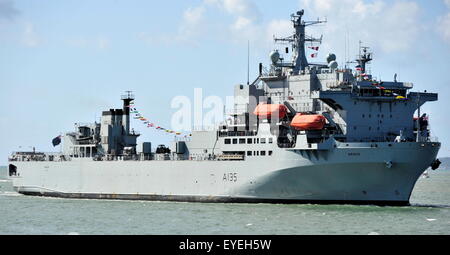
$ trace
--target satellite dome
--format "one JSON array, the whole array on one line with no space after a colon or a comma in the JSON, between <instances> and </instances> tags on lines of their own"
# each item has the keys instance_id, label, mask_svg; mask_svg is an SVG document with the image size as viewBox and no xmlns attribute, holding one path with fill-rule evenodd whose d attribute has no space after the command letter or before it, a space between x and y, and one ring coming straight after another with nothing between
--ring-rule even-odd
<instances>
[{"instance_id":1,"label":"satellite dome","mask_svg":"<svg viewBox=\"0 0 450 255\"><path fill-rule=\"evenodd\" d=\"M329 63L336 60L336 55L332 53L328 54L327 58L327 62Z\"/></svg>"},{"instance_id":2,"label":"satellite dome","mask_svg":"<svg viewBox=\"0 0 450 255\"><path fill-rule=\"evenodd\" d=\"M328 67L331 69L337 69L338 65L339 64L335 61L331 61L330 63L329 61Z\"/></svg>"},{"instance_id":3,"label":"satellite dome","mask_svg":"<svg viewBox=\"0 0 450 255\"><path fill-rule=\"evenodd\" d=\"M275 50L270 53L270 58L273 64L277 63L280 57L280 55L278 51L279 50Z\"/></svg>"}]
</instances>

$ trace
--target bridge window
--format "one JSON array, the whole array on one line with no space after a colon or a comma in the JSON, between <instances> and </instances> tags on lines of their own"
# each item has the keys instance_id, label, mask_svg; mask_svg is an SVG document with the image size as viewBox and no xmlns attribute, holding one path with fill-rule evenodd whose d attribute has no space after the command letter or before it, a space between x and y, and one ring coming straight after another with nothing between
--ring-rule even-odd
<instances>
[{"instance_id":1,"label":"bridge window","mask_svg":"<svg viewBox=\"0 0 450 255\"><path fill-rule=\"evenodd\" d=\"M239 140L239 144L245 144L245 138L240 138Z\"/></svg>"},{"instance_id":2,"label":"bridge window","mask_svg":"<svg viewBox=\"0 0 450 255\"><path fill-rule=\"evenodd\" d=\"M231 139L225 139L224 142L226 144L231 144Z\"/></svg>"},{"instance_id":3,"label":"bridge window","mask_svg":"<svg viewBox=\"0 0 450 255\"><path fill-rule=\"evenodd\" d=\"M261 151L260 154L261 156L265 156L266 155L266 151Z\"/></svg>"},{"instance_id":4,"label":"bridge window","mask_svg":"<svg viewBox=\"0 0 450 255\"><path fill-rule=\"evenodd\" d=\"M266 142L266 138L261 138L261 144L265 144Z\"/></svg>"},{"instance_id":5,"label":"bridge window","mask_svg":"<svg viewBox=\"0 0 450 255\"><path fill-rule=\"evenodd\" d=\"M253 139L252 138L248 138L247 140L247 144L252 144Z\"/></svg>"},{"instance_id":6,"label":"bridge window","mask_svg":"<svg viewBox=\"0 0 450 255\"><path fill-rule=\"evenodd\" d=\"M272 153L274 152L270 151L268 153L269 156L272 156Z\"/></svg>"},{"instance_id":7,"label":"bridge window","mask_svg":"<svg viewBox=\"0 0 450 255\"><path fill-rule=\"evenodd\" d=\"M247 156L252 156L252 151L247 151Z\"/></svg>"},{"instance_id":8,"label":"bridge window","mask_svg":"<svg viewBox=\"0 0 450 255\"><path fill-rule=\"evenodd\" d=\"M269 144L272 144L273 142L273 138L269 138L268 140Z\"/></svg>"},{"instance_id":9,"label":"bridge window","mask_svg":"<svg viewBox=\"0 0 450 255\"><path fill-rule=\"evenodd\" d=\"M238 139L236 138L235 138L232 140L233 144L237 144L238 143Z\"/></svg>"}]
</instances>

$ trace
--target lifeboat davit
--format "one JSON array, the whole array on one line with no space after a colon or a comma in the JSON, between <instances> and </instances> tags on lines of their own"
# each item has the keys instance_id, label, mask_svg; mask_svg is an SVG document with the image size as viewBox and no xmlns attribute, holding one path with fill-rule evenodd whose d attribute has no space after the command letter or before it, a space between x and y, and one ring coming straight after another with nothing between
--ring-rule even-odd
<instances>
[{"instance_id":1,"label":"lifeboat davit","mask_svg":"<svg viewBox=\"0 0 450 255\"><path fill-rule=\"evenodd\" d=\"M271 118L273 114L274 115L278 114L278 118L281 119L285 117L287 113L287 108L285 105L281 104L268 104L260 103L255 109L254 114L261 118Z\"/></svg>"},{"instance_id":2,"label":"lifeboat davit","mask_svg":"<svg viewBox=\"0 0 450 255\"><path fill-rule=\"evenodd\" d=\"M323 129L325 124L326 124L326 119L324 116L320 115L306 115L299 113L295 115L295 116L291 122L291 126L298 130L319 130Z\"/></svg>"}]
</instances>

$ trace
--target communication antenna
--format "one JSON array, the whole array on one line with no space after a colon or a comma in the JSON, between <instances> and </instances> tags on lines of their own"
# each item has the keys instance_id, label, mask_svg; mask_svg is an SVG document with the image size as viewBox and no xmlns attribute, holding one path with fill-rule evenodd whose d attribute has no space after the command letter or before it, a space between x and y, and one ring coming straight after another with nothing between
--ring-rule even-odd
<instances>
[{"instance_id":1,"label":"communication antenna","mask_svg":"<svg viewBox=\"0 0 450 255\"><path fill-rule=\"evenodd\" d=\"M249 65L250 57L250 52L249 39L248 42L248 47L247 51L248 49L247 68L247 85L249 85L249 69L250 63Z\"/></svg>"},{"instance_id":2,"label":"communication antenna","mask_svg":"<svg viewBox=\"0 0 450 255\"><path fill-rule=\"evenodd\" d=\"M345 68L347 68L347 63L351 62L350 61L349 59L350 51L349 32L348 28L348 24L346 22L346 28L345 26L346 31L345 38L345 44L344 51L345 57L344 55L345 61Z\"/></svg>"}]
</instances>

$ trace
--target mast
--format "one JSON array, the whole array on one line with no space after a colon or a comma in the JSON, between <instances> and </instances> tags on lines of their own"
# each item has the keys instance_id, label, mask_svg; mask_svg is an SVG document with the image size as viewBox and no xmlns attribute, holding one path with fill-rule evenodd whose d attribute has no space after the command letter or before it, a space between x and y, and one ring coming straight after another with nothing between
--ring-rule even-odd
<instances>
[{"instance_id":1,"label":"mast","mask_svg":"<svg viewBox=\"0 0 450 255\"><path fill-rule=\"evenodd\" d=\"M125 91L126 94L121 96L121 98L123 101L123 110L125 119L123 122L126 136L130 134L130 107L129 107L131 100L132 102L135 98L131 91Z\"/></svg>"},{"instance_id":2,"label":"mast","mask_svg":"<svg viewBox=\"0 0 450 255\"><path fill-rule=\"evenodd\" d=\"M327 22L319 20L315 21L306 21L302 20L304 13L304 9L296 13L291 15L291 20L295 29L295 34L291 36L284 38L274 38L275 42L285 42L290 43L292 48L293 54L292 62L289 66L283 65L284 66L293 68L293 75L299 74L299 71L304 70L309 64L306 57L305 48L305 42L316 42L321 43L322 37L319 39L307 36L304 29L308 26Z\"/></svg>"},{"instance_id":3,"label":"mast","mask_svg":"<svg viewBox=\"0 0 450 255\"><path fill-rule=\"evenodd\" d=\"M362 46L362 42L360 40L359 42L359 52L358 59L356 60L358 64L357 68L359 69L361 74L365 74L366 72L366 64L373 60L372 55L373 54L368 52L369 47Z\"/></svg>"},{"instance_id":4,"label":"mast","mask_svg":"<svg viewBox=\"0 0 450 255\"><path fill-rule=\"evenodd\" d=\"M249 76L250 62L249 64L250 60L250 44L248 39L247 51L248 55L247 53L247 85L249 85Z\"/></svg>"}]
</instances>

